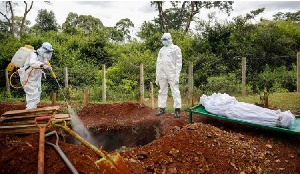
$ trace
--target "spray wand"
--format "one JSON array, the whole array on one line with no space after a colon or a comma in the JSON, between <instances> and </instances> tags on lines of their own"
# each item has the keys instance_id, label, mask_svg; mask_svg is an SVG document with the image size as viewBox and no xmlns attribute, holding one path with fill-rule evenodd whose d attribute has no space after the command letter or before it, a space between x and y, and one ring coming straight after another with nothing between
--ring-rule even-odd
<instances>
[{"instance_id":1,"label":"spray wand","mask_svg":"<svg viewBox=\"0 0 300 174\"><path fill-rule=\"evenodd\" d=\"M59 83L56 75L51 68L51 73L54 79L55 79L58 86L61 91L62 94L64 98L66 103L67 103L68 109L70 108L70 107L67 100L65 95ZM50 68L51 66L51 65L49 61L47 61L47 64Z\"/></svg>"}]
</instances>

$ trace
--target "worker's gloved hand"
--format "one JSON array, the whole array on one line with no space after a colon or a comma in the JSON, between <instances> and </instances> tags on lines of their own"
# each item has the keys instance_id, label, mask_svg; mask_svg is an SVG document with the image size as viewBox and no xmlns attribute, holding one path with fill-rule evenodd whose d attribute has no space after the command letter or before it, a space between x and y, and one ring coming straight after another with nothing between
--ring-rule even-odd
<instances>
[{"instance_id":1,"label":"worker's gloved hand","mask_svg":"<svg viewBox=\"0 0 300 174\"><path fill-rule=\"evenodd\" d=\"M180 74L176 74L175 77L174 82L175 80L175 84L179 84L179 82Z\"/></svg>"},{"instance_id":2,"label":"worker's gloved hand","mask_svg":"<svg viewBox=\"0 0 300 174\"><path fill-rule=\"evenodd\" d=\"M49 66L45 64L42 64L41 67L42 68L48 71L52 72L52 67Z\"/></svg>"}]
</instances>

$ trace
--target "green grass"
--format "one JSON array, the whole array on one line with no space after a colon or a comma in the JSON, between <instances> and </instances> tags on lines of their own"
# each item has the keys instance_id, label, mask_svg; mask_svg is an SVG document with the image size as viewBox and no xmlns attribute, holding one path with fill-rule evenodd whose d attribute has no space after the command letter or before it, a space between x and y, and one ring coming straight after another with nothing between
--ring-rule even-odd
<instances>
[{"instance_id":1,"label":"green grass","mask_svg":"<svg viewBox=\"0 0 300 174\"><path fill-rule=\"evenodd\" d=\"M282 111L290 110L292 112L299 112L300 110L300 93L295 92L291 92L289 93L272 93L268 95L268 99L269 105L270 107L274 107L281 110ZM257 103L261 103L260 98L261 97L258 94L254 95L248 95L244 97L242 96L235 96L238 101L243 102L254 104ZM166 112L170 113L174 113L173 102L172 98L169 98L167 104ZM183 100L181 109L182 111L186 109L190 108L190 105ZM151 103L152 102L148 101L144 103L151 108ZM200 104L199 103L199 101L194 101L194 105ZM157 110L157 101L155 101L155 107Z\"/></svg>"},{"instance_id":2,"label":"green grass","mask_svg":"<svg viewBox=\"0 0 300 174\"><path fill-rule=\"evenodd\" d=\"M268 95L268 100L269 106L277 108L283 110L281 111L290 110L291 112L295 112L300 111L300 93L295 92L292 92L288 93L272 93ZM260 99L259 95L247 95L249 96L241 97L243 96L236 97L238 101L250 103L255 104L253 103L258 103L260 102L259 98Z\"/></svg>"}]
</instances>

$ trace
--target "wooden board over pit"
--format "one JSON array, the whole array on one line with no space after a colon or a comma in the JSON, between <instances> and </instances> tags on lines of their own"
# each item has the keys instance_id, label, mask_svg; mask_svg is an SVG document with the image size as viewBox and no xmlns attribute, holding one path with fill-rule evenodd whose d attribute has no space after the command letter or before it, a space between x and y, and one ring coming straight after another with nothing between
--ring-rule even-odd
<instances>
[{"instance_id":1,"label":"wooden board over pit","mask_svg":"<svg viewBox=\"0 0 300 174\"><path fill-rule=\"evenodd\" d=\"M2 114L0 118L0 133L19 134L28 134L32 133L39 132L39 129L35 126L34 119L37 117L51 116L52 117L52 121L63 120L69 121L70 119L69 114L59 114L60 107L58 106L50 106L52 107L37 108L33 109L19 110L14 110L8 111ZM39 122L40 126L44 126L47 122Z\"/></svg>"}]
</instances>

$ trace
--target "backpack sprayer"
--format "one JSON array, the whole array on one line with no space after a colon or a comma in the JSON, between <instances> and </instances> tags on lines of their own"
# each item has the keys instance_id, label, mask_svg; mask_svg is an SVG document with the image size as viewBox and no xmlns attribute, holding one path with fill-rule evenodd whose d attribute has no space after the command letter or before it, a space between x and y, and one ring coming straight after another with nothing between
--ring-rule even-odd
<instances>
[{"instance_id":1,"label":"backpack sprayer","mask_svg":"<svg viewBox=\"0 0 300 174\"><path fill-rule=\"evenodd\" d=\"M26 85L31 74L33 70L38 69L43 69L39 67L36 67L32 68L30 72L29 72L25 82L22 86L17 87L12 84L12 79L13 75L17 73L19 71L16 71L18 68L23 67L26 61L26 60L34 50L34 49L35 48L30 45L25 45L25 46L20 48L15 54L6 69L11 72L12 72L11 77L10 75L9 82L10 86L16 89L18 89L22 88ZM54 72L52 70L52 75L56 80L56 76ZM47 61L48 66L51 67L51 65L49 61Z\"/></svg>"}]
</instances>

